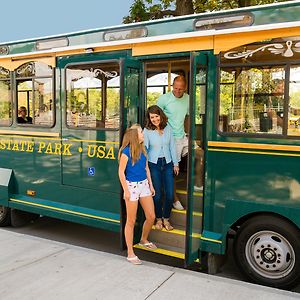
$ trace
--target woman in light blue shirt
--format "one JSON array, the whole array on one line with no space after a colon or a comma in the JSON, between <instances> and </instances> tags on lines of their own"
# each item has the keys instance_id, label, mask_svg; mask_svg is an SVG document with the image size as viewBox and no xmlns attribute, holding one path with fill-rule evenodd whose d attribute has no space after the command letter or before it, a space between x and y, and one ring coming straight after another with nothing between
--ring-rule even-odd
<instances>
[{"instance_id":1,"label":"woman in light blue shirt","mask_svg":"<svg viewBox=\"0 0 300 300\"><path fill-rule=\"evenodd\" d=\"M167 231L174 229L173 228L169 221L172 205L174 198L174 181L173 172L178 176L179 169L174 139L172 129L167 123L168 119L162 110L156 105L149 107L146 114L146 123L144 131L144 142L148 155L148 163L154 188L156 192L154 198L156 221L156 229L161 230L164 226ZM162 200L162 188L164 188L165 195L164 204Z\"/></svg>"}]
</instances>

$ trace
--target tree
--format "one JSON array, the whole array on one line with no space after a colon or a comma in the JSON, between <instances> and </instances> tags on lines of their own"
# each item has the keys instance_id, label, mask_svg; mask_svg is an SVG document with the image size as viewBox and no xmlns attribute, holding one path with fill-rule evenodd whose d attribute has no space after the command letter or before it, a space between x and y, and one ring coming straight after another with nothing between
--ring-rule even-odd
<instances>
[{"instance_id":1,"label":"tree","mask_svg":"<svg viewBox=\"0 0 300 300\"><path fill-rule=\"evenodd\" d=\"M218 0L162 0L158 1L150 0L135 0L131 6L129 11L129 15L123 18L123 23L130 23L150 20L155 19L159 19L167 17L178 16L211 11L223 10L249 6L267 4L288 1L286 0Z\"/></svg>"}]
</instances>

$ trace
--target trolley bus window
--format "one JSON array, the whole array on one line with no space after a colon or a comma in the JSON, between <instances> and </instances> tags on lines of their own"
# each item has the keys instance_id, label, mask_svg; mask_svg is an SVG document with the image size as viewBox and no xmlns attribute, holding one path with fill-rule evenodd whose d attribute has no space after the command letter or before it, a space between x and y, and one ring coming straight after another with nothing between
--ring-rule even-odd
<instances>
[{"instance_id":1,"label":"trolley bus window","mask_svg":"<svg viewBox=\"0 0 300 300\"><path fill-rule=\"evenodd\" d=\"M17 106L19 115L17 119L18 124L30 124L30 126L35 126L52 127L54 124L54 109L55 107L53 101L53 71L51 67L46 64L38 62L29 62L19 67L16 71L17 95ZM26 111L26 115L22 115L21 111ZM25 121L30 119L30 122Z\"/></svg>"},{"instance_id":2,"label":"trolley bus window","mask_svg":"<svg viewBox=\"0 0 300 300\"><path fill-rule=\"evenodd\" d=\"M284 90L284 85L285 71L283 67L274 66L274 67L265 66L259 67L238 67L224 67L221 69L220 92L220 117L219 130L226 132L263 133L282 134L283 118Z\"/></svg>"},{"instance_id":3,"label":"trolley bus window","mask_svg":"<svg viewBox=\"0 0 300 300\"><path fill-rule=\"evenodd\" d=\"M11 86L10 75L10 71L2 67L0 67L0 126L7 126L11 125L12 119L12 113L11 106L12 108L11 101Z\"/></svg>"},{"instance_id":4,"label":"trolley bus window","mask_svg":"<svg viewBox=\"0 0 300 300\"><path fill-rule=\"evenodd\" d=\"M89 128L93 129L102 128L119 128L120 112L120 77L119 64L115 63L90 63L88 64L72 65L67 67L66 72L66 86L67 108L67 123L68 127L77 128Z\"/></svg>"},{"instance_id":5,"label":"trolley bus window","mask_svg":"<svg viewBox=\"0 0 300 300\"><path fill-rule=\"evenodd\" d=\"M293 66L290 71L290 76L289 95L290 101L289 105L288 122L288 135L293 135L300 136L300 66Z\"/></svg>"},{"instance_id":6,"label":"trolley bus window","mask_svg":"<svg viewBox=\"0 0 300 300\"><path fill-rule=\"evenodd\" d=\"M220 58L220 85L219 130L224 132L261 133L287 135L300 135L300 83L299 79L300 71L300 66L291 66L290 64L300 59L299 43L299 37L288 37L284 38L278 38L241 46L221 53Z\"/></svg>"}]
</instances>

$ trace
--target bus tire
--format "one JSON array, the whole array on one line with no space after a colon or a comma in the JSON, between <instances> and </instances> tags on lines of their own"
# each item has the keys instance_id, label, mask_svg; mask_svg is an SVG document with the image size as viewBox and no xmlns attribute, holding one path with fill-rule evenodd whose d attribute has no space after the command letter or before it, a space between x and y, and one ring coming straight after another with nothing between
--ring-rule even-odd
<instances>
[{"instance_id":1,"label":"bus tire","mask_svg":"<svg viewBox=\"0 0 300 300\"><path fill-rule=\"evenodd\" d=\"M289 289L300 283L300 233L298 229L290 223L279 217L268 215L259 215L245 222L238 230L234 243L234 251L235 261L241 272L251 281L276 288Z\"/></svg>"},{"instance_id":2,"label":"bus tire","mask_svg":"<svg viewBox=\"0 0 300 300\"><path fill-rule=\"evenodd\" d=\"M3 206L0 205L0 227L2 227L11 225L11 221L10 208Z\"/></svg>"}]
</instances>

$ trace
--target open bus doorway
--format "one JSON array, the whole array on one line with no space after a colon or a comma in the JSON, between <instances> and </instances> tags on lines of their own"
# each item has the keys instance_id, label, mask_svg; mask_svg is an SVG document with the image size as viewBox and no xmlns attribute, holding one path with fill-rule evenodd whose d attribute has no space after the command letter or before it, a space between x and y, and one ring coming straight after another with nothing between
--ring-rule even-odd
<instances>
[{"instance_id":1,"label":"open bus doorway","mask_svg":"<svg viewBox=\"0 0 300 300\"><path fill-rule=\"evenodd\" d=\"M162 60L150 62L146 63L145 67L146 71L146 108L157 104L159 98L162 95L172 91L172 87L174 79L178 76L183 76L186 80L186 92L188 95L189 83L190 65L189 60L185 58L180 59L166 60ZM186 202L180 195L186 191L187 183L187 175L188 155L184 155L181 159L180 164L180 173L175 179L176 192L175 195L175 201L178 200L182 203L184 209L186 206ZM185 120L184 128L186 135L189 131L189 120L188 115Z\"/></svg>"},{"instance_id":2,"label":"open bus doorway","mask_svg":"<svg viewBox=\"0 0 300 300\"><path fill-rule=\"evenodd\" d=\"M156 105L160 96L171 91L174 79L179 75L184 76L186 83L186 92L189 96L190 106L192 101L196 98L196 104L192 104L194 111L192 115L193 121L188 114L185 120L185 132L189 140L188 151L187 155L181 158L179 175L175 177L176 187L176 196L180 201L183 207L182 211L173 207L171 214L170 221L175 230L170 231L153 229L150 235L150 239L157 244L161 253L187 260L187 241L187 233L188 227L192 224L197 227L197 235L191 235L190 239L198 239L197 248L199 244L202 225L202 206L203 172L203 146L204 146L202 134L203 130L202 118L204 109L201 105L205 102L200 96L204 90L204 84L197 82L196 90L191 89L191 84L194 84L193 75L191 77L191 62L190 57L179 57L181 58L164 59L145 62L145 109L152 105ZM196 216L197 220L188 221L188 206L190 206L189 210L191 215ZM191 192L195 201L195 205L190 203L191 197ZM194 92L199 96L191 98L189 94ZM188 185L190 185L194 188L189 192ZM193 249L198 253L199 248ZM194 186L198 186L195 190Z\"/></svg>"}]
</instances>

